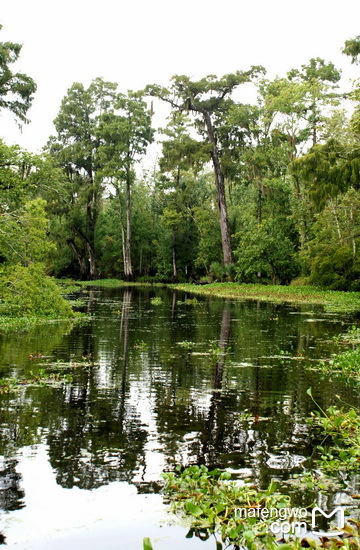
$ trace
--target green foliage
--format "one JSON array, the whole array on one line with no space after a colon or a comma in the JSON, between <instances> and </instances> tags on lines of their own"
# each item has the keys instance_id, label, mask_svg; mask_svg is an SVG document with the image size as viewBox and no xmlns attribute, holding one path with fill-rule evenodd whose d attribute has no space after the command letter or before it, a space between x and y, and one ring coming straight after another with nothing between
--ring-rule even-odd
<instances>
[{"instance_id":1,"label":"green foliage","mask_svg":"<svg viewBox=\"0 0 360 550\"><path fill-rule=\"evenodd\" d=\"M318 216L313 228L313 238L308 244L307 249L302 252L301 257L305 267L310 275L310 282L325 287L342 290L358 290L360 286L360 266L358 250L360 244L359 239L360 215L360 192L352 189L341 196L338 201L329 200L328 204Z\"/></svg>"},{"instance_id":2,"label":"green foliage","mask_svg":"<svg viewBox=\"0 0 360 550\"><path fill-rule=\"evenodd\" d=\"M146 536L143 540L143 550L153 550L153 547L149 538L147 537Z\"/></svg>"},{"instance_id":3,"label":"green foliage","mask_svg":"<svg viewBox=\"0 0 360 550\"><path fill-rule=\"evenodd\" d=\"M280 284L289 283L298 273L298 267L294 245L281 227L275 221L267 220L258 225L255 221L246 227L243 231L238 233L239 243L236 253L237 264L236 271L237 281L248 283L253 283L260 280L274 284Z\"/></svg>"},{"instance_id":4,"label":"green foliage","mask_svg":"<svg viewBox=\"0 0 360 550\"><path fill-rule=\"evenodd\" d=\"M290 218L289 189L278 180L268 181L267 196L259 198L257 190L253 187L243 190L243 195L239 200L239 204L234 211L238 230L235 237L238 244L235 251L236 265L236 279L241 282L249 283L262 282L276 284L288 284L298 273L299 269L297 257L297 235L293 224ZM258 205L261 200L261 207Z\"/></svg>"},{"instance_id":5,"label":"green foliage","mask_svg":"<svg viewBox=\"0 0 360 550\"><path fill-rule=\"evenodd\" d=\"M336 472L352 470L359 473L360 467L360 417L359 410L352 408L346 411L342 408L332 406L324 411L322 410L313 412L309 423L318 427L325 438L322 443L316 449L321 453L320 460L320 464L323 469Z\"/></svg>"},{"instance_id":6,"label":"green foliage","mask_svg":"<svg viewBox=\"0 0 360 550\"><path fill-rule=\"evenodd\" d=\"M235 264L230 264L224 265L219 262L213 262L210 266L209 273L212 280L220 282L227 281L231 281L234 279L235 271Z\"/></svg>"},{"instance_id":7,"label":"green foliage","mask_svg":"<svg viewBox=\"0 0 360 550\"><path fill-rule=\"evenodd\" d=\"M224 283L215 283L203 285L185 284L167 285L173 288L196 294L233 298L249 299L279 303L284 302L316 304L323 304L325 311L332 312L357 312L360 308L360 296L358 292L327 291L313 286L288 286L272 285L250 284L242 284L226 282Z\"/></svg>"},{"instance_id":8,"label":"green foliage","mask_svg":"<svg viewBox=\"0 0 360 550\"><path fill-rule=\"evenodd\" d=\"M36 90L36 85L33 79L25 74L18 72L14 73L11 69L12 64L18 61L22 48L21 44L9 42L0 42L0 109L6 109L13 113L20 121L24 123L28 122L26 115L32 103L33 97ZM2 25L0 25L0 30L2 29Z\"/></svg>"},{"instance_id":9,"label":"green foliage","mask_svg":"<svg viewBox=\"0 0 360 550\"><path fill-rule=\"evenodd\" d=\"M46 236L48 224L48 219L45 212L46 201L42 199L36 199L26 203L22 209L16 213L4 214L0 219L0 253L3 258L11 262L21 262L24 266L34 262L44 262L47 258L50 252L55 249L55 245Z\"/></svg>"},{"instance_id":10,"label":"green foliage","mask_svg":"<svg viewBox=\"0 0 360 550\"><path fill-rule=\"evenodd\" d=\"M222 255L221 248L221 239L219 222L215 211L210 201L206 201L202 206L194 207L194 217L199 236L197 248L197 256L195 260L195 267L206 274L210 274L211 265L215 263L219 264Z\"/></svg>"},{"instance_id":11,"label":"green foliage","mask_svg":"<svg viewBox=\"0 0 360 550\"><path fill-rule=\"evenodd\" d=\"M346 332L335 337L334 336L334 341L338 343L356 344L360 344L360 328L359 328L354 325L352 325Z\"/></svg>"},{"instance_id":12,"label":"green foliage","mask_svg":"<svg viewBox=\"0 0 360 550\"><path fill-rule=\"evenodd\" d=\"M345 145L332 139L323 145L316 145L305 155L293 161L290 172L300 178L305 185L313 206L317 211L321 211L329 200L336 198L339 194L343 194L350 188L358 189L360 186L360 161L359 156L350 145L346 146Z\"/></svg>"},{"instance_id":13,"label":"green foliage","mask_svg":"<svg viewBox=\"0 0 360 550\"><path fill-rule=\"evenodd\" d=\"M70 305L62 298L58 286L47 275L46 263L48 263L50 253L55 252L55 245L47 236L49 222L46 213L47 202L41 198L27 199L33 189L35 176L32 171L34 158L28 157L29 165L23 164L22 173L20 169L20 159L26 157L16 148L7 148L3 145L0 149L0 153L4 154L4 159L10 159L10 165L4 169L0 169L0 177L4 186L8 185L12 190L10 194L0 188L0 197L2 201L2 210L0 218L0 256L2 264L0 274L0 330L23 330L31 326L36 318L65 318L73 316Z\"/></svg>"},{"instance_id":14,"label":"green foliage","mask_svg":"<svg viewBox=\"0 0 360 550\"><path fill-rule=\"evenodd\" d=\"M330 361L330 363L332 370L340 370L343 372L354 373L359 375L360 355L360 346L358 346L353 350L348 350L348 351L338 355Z\"/></svg>"},{"instance_id":15,"label":"green foliage","mask_svg":"<svg viewBox=\"0 0 360 550\"><path fill-rule=\"evenodd\" d=\"M13 391L17 387L17 383L16 379L12 378L7 378L3 379L0 379L0 395L4 393L9 393Z\"/></svg>"},{"instance_id":16,"label":"green foliage","mask_svg":"<svg viewBox=\"0 0 360 550\"><path fill-rule=\"evenodd\" d=\"M360 117L358 84L349 96L356 104L351 120L339 106L337 89L340 73L332 63L313 57L307 64L271 81L263 78L264 68L256 67L222 76L209 75L197 81L183 75L174 76L166 89L154 83L141 92L119 93L117 84L96 77L88 87L75 81L62 101L55 123L56 135L48 140L48 156L37 156L0 142L0 262L28 265L41 261L55 276L88 279L103 277L169 282L197 280L229 281L235 279L245 283L288 284L301 273L302 281L332 289L357 290L360 286L360 266L358 256L360 165L359 155ZM144 172L140 178L135 171L136 163L142 158L154 137L151 122L153 111L144 100L144 94L156 96L169 104L171 111L166 128L162 129L162 151L158 172ZM5 77L14 76L8 66L18 58L21 47L7 42L0 47ZM236 100L233 93L240 84L257 85L258 104L244 104ZM356 58L358 42L358 37L346 42L344 53Z\"/></svg>"},{"instance_id":17,"label":"green foliage","mask_svg":"<svg viewBox=\"0 0 360 550\"><path fill-rule=\"evenodd\" d=\"M245 485L240 485L230 480L231 476L228 472L223 472L217 469L209 471L206 466L190 466L180 473L179 468L177 474L171 473L162 474L165 480L165 494L170 497L174 510L192 518L192 528L204 528L218 536L225 545L233 544L245 546L250 549L276 547L276 537L269 532L268 523L261 518L238 518L237 509L243 508L247 509L251 503L252 507L281 508L289 505L289 498L274 491L274 483L269 487L268 491L260 492Z\"/></svg>"},{"instance_id":18,"label":"green foliage","mask_svg":"<svg viewBox=\"0 0 360 550\"><path fill-rule=\"evenodd\" d=\"M60 384L70 384L73 380L72 372L76 369L88 369L96 364L88 357L83 357L81 362L65 363L58 362L54 363L48 363L40 367L30 371L31 378L25 379L18 379L10 378L0 379L0 393L9 393L18 389L24 386L45 385L56 386ZM69 372L64 372L64 370L69 370ZM31 359L37 358L36 356Z\"/></svg>"},{"instance_id":19,"label":"green foliage","mask_svg":"<svg viewBox=\"0 0 360 550\"><path fill-rule=\"evenodd\" d=\"M52 318L56 319L70 317L73 315L71 307L62 297L59 288L55 282L44 274L44 266L39 263L33 263L27 267L17 264L12 265L4 269L0 281L0 294L1 298L0 307L0 311L1 315L24 317L29 316L36 316Z\"/></svg>"},{"instance_id":20,"label":"green foliage","mask_svg":"<svg viewBox=\"0 0 360 550\"><path fill-rule=\"evenodd\" d=\"M103 179L101 175L105 160L100 152L101 140L98 134L100 118L113 108L116 95L117 84L105 81L96 77L87 89L80 83L73 84L62 101L59 112L54 122L57 135L50 137L47 148L53 159L55 165L63 170L67 178L66 194L60 193L53 207L58 215L65 217L65 223L57 225L60 231L57 237L63 246L64 241L70 248L79 266L79 270L81 278L96 278L95 231L100 208L103 188Z\"/></svg>"},{"instance_id":21,"label":"green foliage","mask_svg":"<svg viewBox=\"0 0 360 550\"><path fill-rule=\"evenodd\" d=\"M272 510L277 510L280 518L283 511L291 506L290 497L276 491L276 484L272 481L266 491L258 491L254 487L231 480L231 475L227 472L216 469L209 472L206 466L198 466L194 465L182 470L178 467L176 473L166 473L162 475L165 480L165 494L170 500L174 511L191 519L191 528L188 537L199 531L206 539L212 533L216 540L217 548L246 548L247 550L268 549L272 550L287 549L299 550L304 547L337 549L339 540L335 539L328 543L328 539L318 540L311 538L304 538L300 541L296 536L291 534L283 545L272 533L270 527L275 518L261 513L261 509ZM359 542L355 530L348 526L349 538L341 542L342 547L359 549ZM239 510L247 510L256 509L259 514L239 514Z\"/></svg>"},{"instance_id":22,"label":"green foliage","mask_svg":"<svg viewBox=\"0 0 360 550\"><path fill-rule=\"evenodd\" d=\"M352 58L351 61L353 63L357 63L359 62L360 52L360 34L356 37L345 41L344 48L342 49L342 53Z\"/></svg>"}]
</instances>

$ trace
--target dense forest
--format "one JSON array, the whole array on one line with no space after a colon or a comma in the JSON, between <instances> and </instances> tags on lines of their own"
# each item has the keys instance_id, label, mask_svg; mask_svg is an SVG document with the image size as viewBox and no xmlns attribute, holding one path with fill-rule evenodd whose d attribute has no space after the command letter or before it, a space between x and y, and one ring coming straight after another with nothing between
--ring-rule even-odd
<instances>
[{"instance_id":1,"label":"dense forest","mask_svg":"<svg viewBox=\"0 0 360 550\"><path fill-rule=\"evenodd\" d=\"M360 83L351 83L345 91L340 87L341 72L332 63L313 57L308 63L272 80L267 80L265 68L258 66L219 77L211 75L196 81L186 76L174 76L167 88L152 83L140 91L120 92L116 83L97 78L87 87L80 83L73 84L62 101L54 123L54 135L50 136L41 155L35 155L0 141L0 177L1 209L0 224L1 290L4 301L9 294L20 297L13 304L15 314L40 291L41 305L29 304L29 309L42 307L47 314L65 305L54 302L54 283L47 277L88 279L119 278L129 281L176 282L236 281L245 283L310 284L337 290L360 290ZM12 72L12 64L20 57L21 45L3 41L0 45L0 109L11 111L20 123L25 123L36 89L36 83L26 74ZM358 63L360 56L359 36L346 42L343 51L349 62ZM156 141L160 152L157 166L147 170L142 167L149 145ZM154 110L167 108L167 126L160 129L153 127ZM256 99L253 103L242 103L236 99L244 88L253 87ZM31 298L27 290L30 285L36 290Z\"/></svg>"}]
</instances>

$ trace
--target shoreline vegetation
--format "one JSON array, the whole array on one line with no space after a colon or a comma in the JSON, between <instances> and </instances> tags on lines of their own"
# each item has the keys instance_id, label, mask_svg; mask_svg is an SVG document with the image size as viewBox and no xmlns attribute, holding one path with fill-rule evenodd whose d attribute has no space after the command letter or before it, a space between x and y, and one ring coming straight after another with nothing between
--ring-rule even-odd
<instances>
[{"instance_id":1,"label":"shoreline vegetation","mask_svg":"<svg viewBox=\"0 0 360 550\"><path fill-rule=\"evenodd\" d=\"M210 283L206 285L198 285L186 283L166 285L172 288L204 295L210 295L218 297L255 300L266 301L278 303L285 302L291 302L295 304L316 304L323 305L327 311L348 311L350 312L360 310L360 292L352 292L325 290L316 287L306 286L290 286L232 283L228 282L226 283Z\"/></svg>"},{"instance_id":2,"label":"shoreline vegetation","mask_svg":"<svg viewBox=\"0 0 360 550\"><path fill-rule=\"evenodd\" d=\"M189 283L164 283L142 282L129 283L118 279L102 279L87 281L76 281L68 279L54 279L48 278L48 284L51 288L51 303L56 294L56 303L60 306L61 312L56 312L52 307L50 311L43 312L37 304L29 304L28 313L22 308L7 314L0 312L0 332L17 331L27 330L36 324L50 322L68 320L76 321L81 315L70 307L78 303L67 299L63 301L63 296L78 292L85 287L113 288L129 286L164 288L168 288L199 295L240 300L254 300L278 303L285 303L317 305L323 306L326 312L353 313L360 310L360 292L325 290L316 287L306 286L283 286L277 285L243 284L228 282L217 282L200 285ZM21 288L20 297L24 298L25 288ZM42 307L45 302L44 297L40 300ZM8 297L11 307L12 297ZM2 303L2 311L7 304ZM38 286L43 286L44 280Z\"/></svg>"},{"instance_id":3,"label":"shoreline vegetation","mask_svg":"<svg viewBox=\"0 0 360 550\"><path fill-rule=\"evenodd\" d=\"M164 287L200 295L234 299L240 299L265 301L277 303L311 304L318 305L323 305L326 311L331 312L350 312L360 311L360 292L339 291L333 290L326 290L312 286L291 286L252 284L225 282L216 282L207 284L199 285L191 283L147 283L143 282L137 283L131 283L116 279L100 279L91 281L79 281L73 282L73 291L78 287L95 286L103 288L109 288L121 286L143 286Z\"/></svg>"},{"instance_id":4,"label":"shoreline vegetation","mask_svg":"<svg viewBox=\"0 0 360 550\"><path fill-rule=\"evenodd\" d=\"M27 331L34 326L51 322L77 322L85 317L82 313L74 311L72 302L64 297L69 291L60 286L55 279L46 275L45 266L41 263L35 262L28 266L15 265L10 268L4 269L0 274L0 333Z\"/></svg>"}]
</instances>

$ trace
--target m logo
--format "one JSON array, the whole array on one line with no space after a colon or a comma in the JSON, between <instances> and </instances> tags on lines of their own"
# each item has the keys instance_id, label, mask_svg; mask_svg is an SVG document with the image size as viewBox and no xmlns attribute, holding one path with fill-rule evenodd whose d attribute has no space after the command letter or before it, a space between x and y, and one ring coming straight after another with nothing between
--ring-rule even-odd
<instances>
[{"instance_id":1,"label":"m logo","mask_svg":"<svg viewBox=\"0 0 360 550\"><path fill-rule=\"evenodd\" d=\"M316 534L322 536L336 536L340 535L344 533L343 529L345 524L344 511L341 507L337 506L332 512L328 514L318 507L312 508L312 529L316 528L316 513L319 512L323 516L329 519L331 517L338 514L337 521L339 531L329 532L315 531Z\"/></svg>"}]
</instances>

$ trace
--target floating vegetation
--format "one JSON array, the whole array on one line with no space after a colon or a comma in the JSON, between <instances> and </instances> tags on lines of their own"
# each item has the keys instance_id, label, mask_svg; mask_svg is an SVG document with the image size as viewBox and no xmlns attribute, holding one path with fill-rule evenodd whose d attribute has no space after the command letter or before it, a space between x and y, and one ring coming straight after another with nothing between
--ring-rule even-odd
<instances>
[{"instance_id":1,"label":"floating vegetation","mask_svg":"<svg viewBox=\"0 0 360 550\"><path fill-rule=\"evenodd\" d=\"M38 369L30 372L30 377L26 379L5 378L0 380L0 393L8 393L22 386L41 385L52 385L67 384L73 381L73 371L76 369L86 369L98 365L98 363L94 362L90 353L86 356L84 356L78 361L74 361L66 362L59 360L55 362L48 361L45 363L40 363ZM37 359L43 359L43 355L40 353L33 353L29 355L29 360L33 361ZM70 372L63 372L67 370Z\"/></svg>"},{"instance_id":2,"label":"floating vegetation","mask_svg":"<svg viewBox=\"0 0 360 550\"><path fill-rule=\"evenodd\" d=\"M319 493L327 494L329 491L334 492L339 491L343 486L335 479L331 477L326 476L323 472L317 470L316 472L312 471L305 471L299 474L294 474L292 478L283 481L282 483L291 487L298 490L306 490L315 491Z\"/></svg>"},{"instance_id":3,"label":"floating vegetation","mask_svg":"<svg viewBox=\"0 0 360 550\"><path fill-rule=\"evenodd\" d=\"M46 372L45 369L40 369L37 373L30 372L31 378L22 380L18 380L13 378L8 378L0 379L0 394L5 393L9 393L23 386L44 385L61 385L65 383L70 383L73 381L73 377L69 374L53 373Z\"/></svg>"},{"instance_id":4,"label":"floating vegetation","mask_svg":"<svg viewBox=\"0 0 360 550\"><path fill-rule=\"evenodd\" d=\"M354 520L348 520L353 526L347 524L344 529L346 535L341 539L335 536L332 540L326 537L318 539L301 534L301 541L295 529L299 526L299 516L293 515L296 510L301 510L302 520L311 516L308 510L313 504L301 509L291 508L291 497L276 491L276 484L272 481L266 491L259 491L253 486L248 485L239 480L231 480L231 473L217 469L209 471L205 465L188 467L182 471L179 466L174 473L162 474L165 481L165 495L169 500L174 512L191 519L191 525L187 538L197 535L206 540L211 535L215 537L217 550L228 548L254 550L262 549L273 550L299 550L304 547L335 549L339 548L360 549L359 532L359 523ZM286 524L295 526L293 531L275 531L274 522L278 516L282 520L287 519ZM276 521L277 527L282 522Z\"/></svg>"},{"instance_id":5,"label":"floating vegetation","mask_svg":"<svg viewBox=\"0 0 360 550\"><path fill-rule=\"evenodd\" d=\"M80 299L70 300L69 298L68 302L71 306L72 307L82 307L86 305L86 302L84 300Z\"/></svg>"},{"instance_id":6,"label":"floating vegetation","mask_svg":"<svg viewBox=\"0 0 360 550\"><path fill-rule=\"evenodd\" d=\"M137 340L133 346L132 347L133 349L137 349L144 350L148 348L148 345L145 341L141 340Z\"/></svg>"},{"instance_id":7,"label":"floating vegetation","mask_svg":"<svg viewBox=\"0 0 360 550\"><path fill-rule=\"evenodd\" d=\"M151 305L153 305L157 306L163 304L163 299L162 301L161 297L152 297L150 300Z\"/></svg>"},{"instance_id":8,"label":"floating vegetation","mask_svg":"<svg viewBox=\"0 0 360 550\"><path fill-rule=\"evenodd\" d=\"M333 338L333 339L336 343L355 344L360 344L360 328L359 328L354 325L348 329L346 333L343 333Z\"/></svg>"},{"instance_id":9,"label":"floating vegetation","mask_svg":"<svg viewBox=\"0 0 360 550\"><path fill-rule=\"evenodd\" d=\"M225 356L225 354L231 350L231 346L228 346L220 345L218 340L212 340L210 342L209 340L210 347L209 345L208 353L216 363L220 358Z\"/></svg>"},{"instance_id":10,"label":"floating vegetation","mask_svg":"<svg viewBox=\"0 0 360 550\"><path fill-rule=\"evenodd\" d=\"M323 304L325 312L343 312L347 313L360 310L360 292L349 292L326 290L322 290L317 287L303 286L292 286L249 284L243 284L227 282L221 283L213 283L206 285L197 285L188 283L178 284L167 284L168 287L196 294L242 299L247 299L280 303L284 302L317 304Z\"/></svg>"},{"instance_id":11,"label":"floating vegetation","mask_svg":"<svg viewBox=\"0 0 360 550\"><path fill-rule=\"evenodd\" d=\"M196 306L204 304L195 297L191 299L190 298L186 298L184 301L178 300L177 303L179 305L189 305Z\"/></svg>"},{"instance_id":12,"label":"floating vegetation","mask_svg":"<svg viewBox=\"0 0 360 550\"><path fill-rule=\"evenodd\" d=\"M360 472L360 409L351 408L346 411L342 408L331 406L324 411L317 403L313 397L311 387L306 391L319 410L312 413L308 423L318 428L324 438L322 444L317 446L317 449L320 453L320 464L322 469L329 470L336 472L343 470L347 471L349 470Z\"/></svg>"},{"instance_id":13,"label":"floating vegetation","mask_svg":"<svg viewBox=\"0 0 360 550\"><path fill-rule=\"evenodd\" d=\"M87 323L90 319L88 314L78 312L74 312L74 316L71 319L62 317L58 318L35 316L28 316L18 317L14 316L0 315L0 333L23 332L28 331L38 325L53 323L67 323L71 328L74 324L81 325Z\"/></svg>"},{"instance_id":14,"label":"floating vegetation","mask_svg":"<svg viewBox=\"0 0 360 550\"><path fill-rule=\"evenodd\" d=\"M331 358L325 359L320 359L313 361L317 364L311 366L312 369L323 371L327 373L334 373L345 374L355 378L360 379L360 346L358 346L354 349L351 349L342 353L337 354L333 354Z\"/></svg>"},{"instance_id":15,"label":"floating vegetation","mask_svg":"<svg viewBox=\"0 0 360 550\"><path fill-rule=\"evenodd\" d=\"M71 279L57 279L55 280L60 289L60 291L63 295L72 294L81 290L81 284Z\"/></svg>"},{"instance_id":16,"label":"floating vegetation","mask_svg":"<svg viewBox=\"0 0 360 550\"><path fill-rule=\"evenodd\" d=\"M0 379L0 394L12 392L17 386L18 385L18 381L16 379L12 378L2 378L4 379Z\"/></svg>"}]
</instances>

